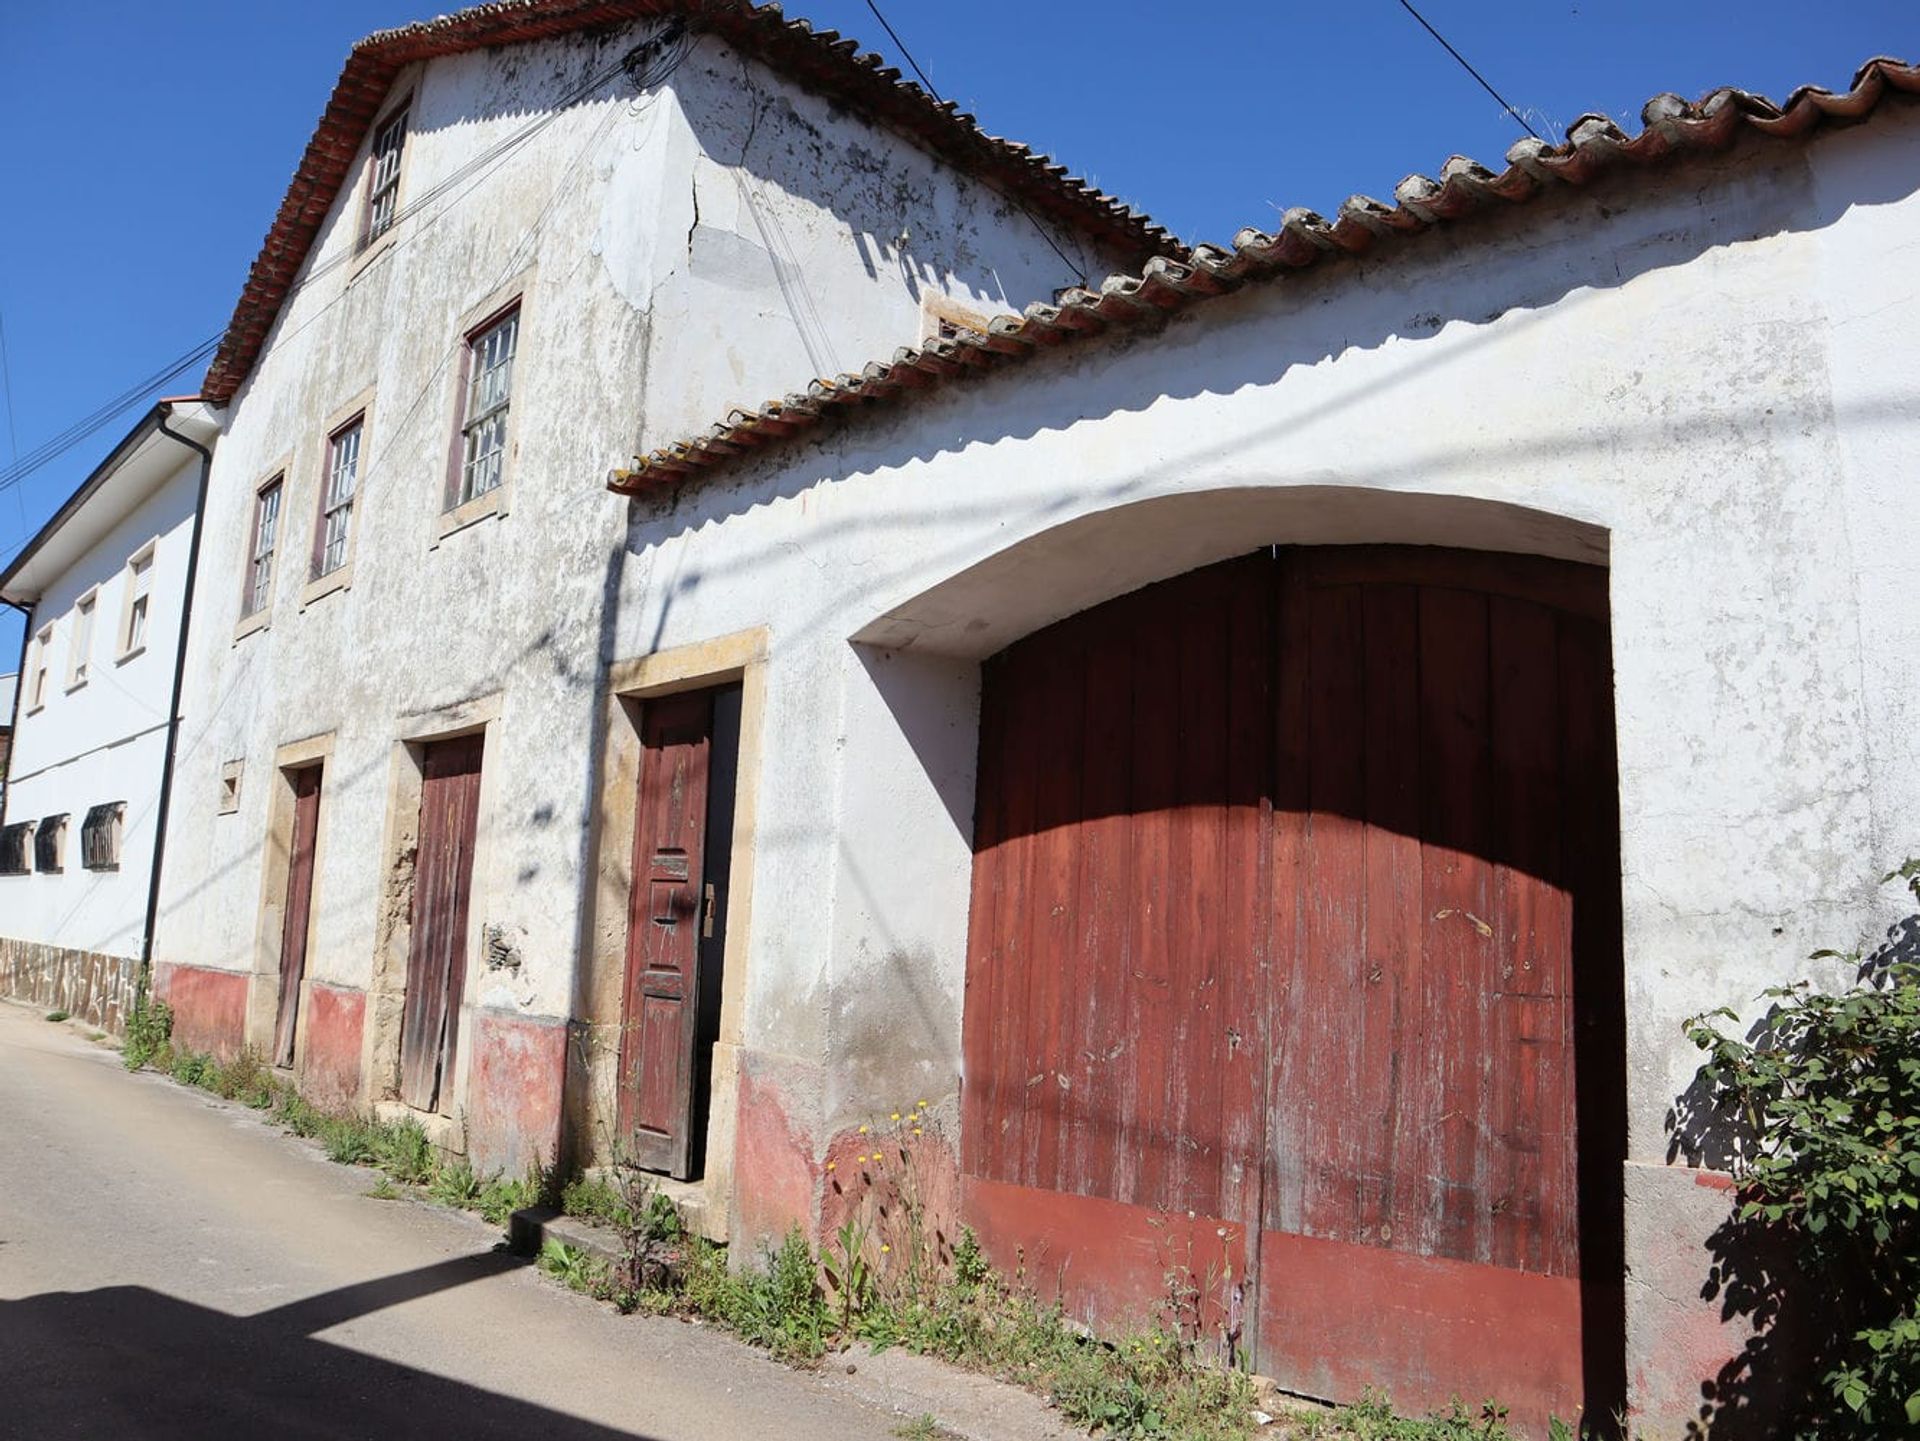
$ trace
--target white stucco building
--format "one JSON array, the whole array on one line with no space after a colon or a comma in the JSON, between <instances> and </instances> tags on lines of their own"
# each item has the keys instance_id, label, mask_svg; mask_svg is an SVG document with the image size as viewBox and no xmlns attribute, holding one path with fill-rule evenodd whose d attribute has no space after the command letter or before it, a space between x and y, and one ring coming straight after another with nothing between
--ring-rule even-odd
<instances>
[{"instance_id":1,"label":"white stucco building","mask_svg":"<svg viewBox=\"0 0 1920 1441\"><path fill-rule=\"evenodd\" d=\"M0 598L25 610L26 642L0 831L0 976L6 994L63 1009L117 1030L146 952L150 895L193 547L203 455L217 433L217 415L196 399L161 401L146 415L0 574Z\"/></svg>"},{"instance_id":2,"label":"white stucco building","mask_svg":"<svg viewBox=\"0 0 1920 1441\"><path fill-rule=\"evenodd\" d=\"M1742 1324L1701 1299L1710 1237L1729 1207L1720 1140L1671 1122L1695 1066L1679 1019L1804 972L1810 948L1872 936L1889 918L1869 881L1910 853L1920 774L1912 720L1912 302L1889 282L1920 235L1920 71L1876 62L1846 95L1660 97L1636 137L1589 117L1565 146L1521 145L1499 173L1459 159L1396 194L1194 252L814 34L751 6L616 5L620 26L582 32L572 6L524 0L369 38L351 56L204 388L229 410L207 502L182 739L155 969L187 1045L261 1047L319 1099L414 1116L481 1167L622 1161L665 1175L699 1228L741 1244L838 1223L871 1120L926 1103L922 1157L945 1215L1100 1320L1152 1309L1177 1248L1206 1326L1293 1390L1342 1399L1379 1384L1407 1404L1497 1393L1528 1420L1629 1406L1650 1436L1742 1402Z\"/></svg>"}]
</instances>

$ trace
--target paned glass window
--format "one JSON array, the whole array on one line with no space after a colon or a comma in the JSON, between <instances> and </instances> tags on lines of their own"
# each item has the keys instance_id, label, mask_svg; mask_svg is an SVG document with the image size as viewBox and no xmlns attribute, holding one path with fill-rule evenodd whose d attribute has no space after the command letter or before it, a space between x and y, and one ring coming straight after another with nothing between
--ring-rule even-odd
<instances>
[{"instance_id":1,"label":"paned glass window","mask_svg":"<svg viewBox=\"0 0 1920 1441\"><path fill-rule=\"evenodd\" d=\"M70 669L68 683L70 687L82 685L88 679L97 597L91 593L77 602L70 656Z\"/></svg>"},{"instance_id":2,"label":"paned glass window","mask_svg":"<svg viewBox=\"0 0 1920 1441\"><path fill-rule=\"evenodd\" d=\"M376 133L372 149L372 171L368 202L367 226L363 244L369 244L391 227L396 218L402 154L409 111L403 106Z\"/></svg>"},{"instance_id":3,"label":"paned glass window","mask_svg":"<svg viewBox=\"0 0 1920 1441\"><path fill-rule=\"evenodd\" d=\"M329 438L325 488L322 501L321 544L314 572L316 578L332 573L346 563L363 430L363 418L357 417Z\"/></svg>"},{"instance_id":4,"label":"paned glass window","mask_svg":"<svg viewBox=\"0 0 1920 1441\"><path fill-rule=\"evenodd\" d=\"M460 478L453 505L462 504L499 487L503 476L506 438L519 319L517 307L470 339Z\"/></svg>"},{"instance_id":5,"label":"paned glass window","mask_svg":"<svg viewBox=\"0 0 1920 1441\"><path fill-rule=\"evenodd\" d=\"M271 583L283 486L282 478L276 478L257 492L253 536L253 543L249 566L244 614L250 616L264 610L271 599Z\"/></svg>"},{"instance_id":6,"label":"paned glass window","mask_svg":"<svg viewBox=\"0 0 1920 1441\"><path fill-rule=\"evenodd\" d=\"M125 628L121 648L123 653L135 651L145 646L150 615L154 549L150 547L129 561L127 608Z\"/></svg>"}]
</instances>

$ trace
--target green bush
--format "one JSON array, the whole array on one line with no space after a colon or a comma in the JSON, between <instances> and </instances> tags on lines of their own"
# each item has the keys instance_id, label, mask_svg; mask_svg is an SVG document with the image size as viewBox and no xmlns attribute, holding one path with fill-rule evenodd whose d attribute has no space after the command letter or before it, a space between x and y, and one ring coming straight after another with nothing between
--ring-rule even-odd
<instances>
[{"instance_id":1,"label":"green bush","mask_svg":"<svg viewBox=\"0 0 1920 1441\"><path fill-rule=\"evenodd\" d=\"M433 1178L437 1159L433 1146L421 1124L414 1118L408 1117L399 1122L375 1127L373 1160L396 1181L408 1185L426 1184Z\"/></svg>"},{"instance_id":2,"label":"green bush","mask_svg":"<svg viewBox=\"0 0 1920 1441\"><path fill-rule=\"evenodd\" d=\"M1863 964L1859 954L1821 951L1815 957L1855 964L1860 979L1846 991L1829 995L1801 982L1767 991L1771 1011L1747 1040L1722 1031L1739 1017L1726 1007L1689 1019L1686 1034L1709 1056L1698 1073L1716 1114L1734 1121L1745 1134L1732 1164L1742 1195L1738 1215L1760 1249L1768 1235L1786 1236L1797 1249L1801 1276L1787 1283L1767 1275L1747 1288L1767 1292L1759 1319L1796 1328L1793 1349L1817 1369L1826 1391L1807 1400L1797 1435L1885 1437L1920 1425L1920 963L1903 956ZM1920 900L1920 861L1911 860L1884 879L1903 881ZM1738 1251L1732 1264L1754 1266Z\"/></svg>"}]
</instances>

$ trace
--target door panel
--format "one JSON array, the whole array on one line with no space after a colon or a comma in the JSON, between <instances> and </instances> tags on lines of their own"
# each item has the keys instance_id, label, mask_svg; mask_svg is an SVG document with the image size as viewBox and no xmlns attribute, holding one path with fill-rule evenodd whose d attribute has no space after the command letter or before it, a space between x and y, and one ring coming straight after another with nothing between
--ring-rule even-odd
<instances>
[{"instance_id":1,"label":"door panel","mask_svg":"<svg viewBox=\"0 0 1920 1441\"><path fill-rule=\"evenodd\" d=\"M714 713L713 691L698 691L645 702L641 722L642 753L637 801L620 1069L619 1122L637 1166L686 1178L690 1173L701 935L705 921L707 807Z\"/></svg>"},{"instance_id":2,"label":"door panel","mask_svg":"<svg viewBox=\"0 0 1920 1441\"><path fill-rule=\"evenodd\" d=\"M1496 1392L1529 1418L1617 1399L1618 1167L1624 1144L1617 847L1604 571L1554 561L1426 548L1345 547L1267 551L1143 589L1029 637L986 664L965 1033L962 1169L1002 1250L1042 1242L1071 1254L1029 1259L1094 1311L1137 1289L1110 1281L1114 1263L1045 1219L1046 1195L1098 1198L1154 1216L1220 1216L1236 1278L1209 1298L1216 1316L1283 1385L1342 1398L1379 1385L1410 1406Z\"/></svg>"},{"instance_id":3,"label":"door panel","mask_svg":"<svg viewBox=\"0 0 1920 1441\"><path fill-rule=\"evenodd\" d=\"M293 771L290 778L294 789L294 809L280 951L280 963L273 1065L290 1068L294 1060L296 1023L307 947L322 772L322 767L317 765Z\"/></svg>"},{"instance_id":4,"label":"door panel","mask_svg":"<svg viewBox=\"0 0 1920 1441\"><path fill-rule=\"evenodd\" d=\"M449 1083L457 1054L459 1010L464 992L468 923L484 733L424 746L422 786L401 1049L401 1099L417 1109L450 1111Z\"/></svg>"}]
</instances>

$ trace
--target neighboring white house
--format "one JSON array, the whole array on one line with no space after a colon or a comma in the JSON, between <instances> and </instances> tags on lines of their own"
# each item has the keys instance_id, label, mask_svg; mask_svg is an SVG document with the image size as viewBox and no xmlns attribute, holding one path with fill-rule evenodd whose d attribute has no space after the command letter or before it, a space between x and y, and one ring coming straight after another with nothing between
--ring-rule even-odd
<instances>
[{"instance_id":1,"label":"neighboring white house","mask_svg":"<svg viewBox=\"0 0 1920 1441\"><path fill-rule=\"evenodd\" d=\"M218 430L215 412L194 398L157 403L0 574L0 599L28 608L25 657L0 827L0 991L117 1028L134 987L145 947L155 845L203 458L179 437L209 447Z\"/></svg>"}]
</instances>

